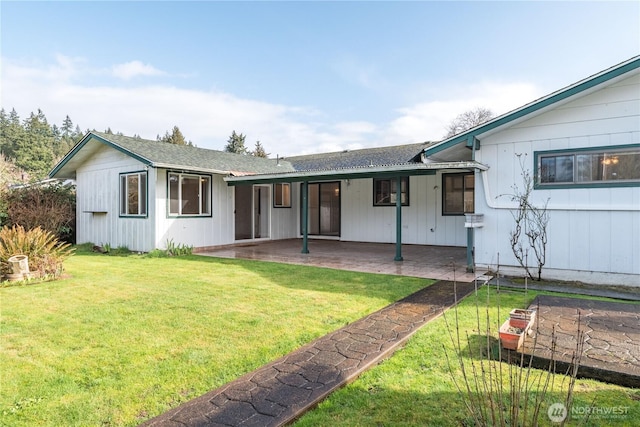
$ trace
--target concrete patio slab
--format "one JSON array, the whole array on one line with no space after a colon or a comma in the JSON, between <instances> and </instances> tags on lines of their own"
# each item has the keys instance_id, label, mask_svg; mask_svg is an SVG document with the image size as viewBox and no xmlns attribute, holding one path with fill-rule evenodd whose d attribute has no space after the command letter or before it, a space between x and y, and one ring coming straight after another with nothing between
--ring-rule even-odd
<instances>
[{"instance_id":1,"label":"concrete patio slab","mask_svg":"<svg viewBox=\"0 0 640 427\"><path fill-rule=\"evenodd\" d=\"M288 240L265 241L207 250L197 254L226 258L251 259L284 263L315 266L354 271L396 275L462 282L471 282L485 271L466 273L466 247L408 245L402 245L403 261L394 261L395 253L395 245L386 243L373 243L347 242L332 240L310 240L308 244L309 254L301 254L302 239L290 239Z\"/></svg>"},{"instance_id":2,"label":"concrete patio slab","mask_svg":"<svg viewBox=\"0 0 640 427\"><path fill-rule=\"evenodd\" d=\"M534 327L536 338L527 338L521 350L526 356L534 355L534 365L542 369L547 369L552 358L557 364L557 372L566 372L576 352L580 331L583 335L584 345L578 368L578 377L595 379L628 387L640 388L640 304L591 300L543 295L536 298L529 308L537 310L537 320Z\"/></svg>"}]
</instances>

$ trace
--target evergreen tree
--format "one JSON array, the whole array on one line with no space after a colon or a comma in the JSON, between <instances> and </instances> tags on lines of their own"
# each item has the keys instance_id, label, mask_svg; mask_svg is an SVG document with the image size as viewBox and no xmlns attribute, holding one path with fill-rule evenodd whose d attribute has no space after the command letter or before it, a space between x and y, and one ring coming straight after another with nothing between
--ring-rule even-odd
<instances>
[{"instance_id":1,"label":"evergreen tree","mask_svg":"<svg viewBox=\"0 0 640 427\"><path fill-rule=\"evenodd\" d=\"M249 152L245 146L245 135L241 134L237 134L234 130L229 138L225 147L224 151L232 153L241 154L246 154Z\"/></svg>"},{"instance_id":2,"label":"evergreen tree","mask_svg":"<svg viewBox=\"0 0 640 427\"><path fill-rule=\"evenodd\" d=\"M73 123L69 116L67 115L64 120L62 126L61 130L63 138L64 137L72 137L74 131L73 127Z\"/></svg>"},{"instance_id":3,"label":"evergreen tree","mask_svg":"<svg viewBox=\"0 0 640 427\"><path fill-rule=\"evenodd\" d=\"M254 150L250 153L256 157L267 158L271 154L266 152L260 141L256 141Z\"/></svg>"},{"instance_id":4,"label":"evergreen tree","mask_svg":"<svg viewBox=\"0 0 640 427\"><path fill-rule=\"evenodd\" d=\"M0 111L0 155L5 154L4 146L8 143L6 133L8 129L9 125L9 120L3 107Z\"/></svg>"},{"instance_id":5,"label":"evergreen tree","mask_svg":"<svg viewBox=\"0 0 640 427\"><path fill-rule=\"evenodd\" d=\"M1 118L0 126L2 127L0 130L0 150L7 158L15 159L19 144L25 137L25 131L20 121L20 117L13 108L8 117Z\"/></svg>"},{"instance_id":6,"label":"evergreen tree","mask_svg":"<svg viewBox=\"0 0 640 427\"><path fill-rule=\"evenodd\" d=\"M52 128L48 123L44 114L39 108L37 114L31 113L30 117L24 121L24 137L20 139L16 142L14 156L16 166L32 173L34 178L41 179L46 177L54 161L54 138Z\"/></svg>"},{"instance_id":7,"label":"evergreen tree","mask_svg":"<svg viewBox=\"0 0 640 427\"><path fill-rule=\"evenodd\" d=\"M174 126L171 134L167 131L163 137L157 136L157 140L161 142L171 143L177 145L187 145L191 146L193 145L191 141L186 141L183 135L179 129L178 126Z\"/></svg>"},{"instance_id":8,"label":"evergreen tree","mask_svg":"<svg viewBox=\"0 0 640 427\"><path fill-rule=\"evenodd\" d=\"M60 141L56 150L55 151L56 158L58 159L65 155L75 144L81 137L82 133L79 126L74 127L73 123L69 116L67 115L64 120L60 129L61 136L60 137Z\"/></svg>"},{"instance_id":9,"label":"evergreen tree","mask_svg":"<svg viewBox=\"0 0 640 427\"><path fill-rule=\"evenodd\" d=\"M60 158L66 151L66 145L63 139L61 129L57 125L53 124L51 128L53 140L52 150L56 159Z\"/></svg>"}]
</instances>

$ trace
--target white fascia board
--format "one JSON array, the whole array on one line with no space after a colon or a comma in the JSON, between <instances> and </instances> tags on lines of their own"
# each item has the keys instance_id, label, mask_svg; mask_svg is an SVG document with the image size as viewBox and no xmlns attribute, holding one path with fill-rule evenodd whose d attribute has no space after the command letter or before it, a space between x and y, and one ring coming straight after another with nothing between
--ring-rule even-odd
<instances>
[{"instance_id":1,"label":"white fascia board","mask_svg":"<svg viewBox=\"0 0 640 427\"><path fill-rule=\"evenodd\" d=\"M438 170L447 169L476 169L481 171L485 171L489 169L489 166L483 164L475 161L467 161L445 162L431 162L424 158L424 152L423 155L423 161L427 169L434 169Z\"/></svg>"},{"instance_id":2,"label":"white fascia board","mask_svg":"<svg viewBox=\"0 0 640 427\"><path fill-rule=\"evenodd\" d=\"M227 175L231 172L213 169L204 168L189 166L179 165L175 164L157 163L153 162L155 163L151 163L151 166L155 168L160 168L164 169L180 171L189 172L198 172L210 174Z\"/></svg>"},{"instance_id":3,"label":"white fascia board","mask_svg":"<svg viewBox=\"0 0 640 427\"><path fill-rule=\"evenodd\" d=\"M381 173L379 174L397 172L399 173L420 170L424 171L429 170L423 163L416 163L414 164L383 166L368 166L353 168L291 172L287 172L267 174L260 174L241 176L228 176L224 178L225 181L230 182L257 181L256 180L268 181L276 179L280 180L284 178L296 179L299 180L305 178L319 178L336 176L353 175L355 179L359 175L367 175Z\"/></svg>"},{"instance_id":4,"label":"white fascia board","mask_svg":"<svg viewBox=\"0 0 640 427\"><path fill-rule=\"evenodd\" d=\"M474 161L462 161L460 162L419 163L398 165L364 167L313 171L288 172L271 174L261 174L241 176L227 176L223 179L227 182L240 183L244 181L264 181L289 179L296 180L304 180L304 178L314 178L312 179L352 176L356 180L360 174L365 177L377 174L402 173L406 172L427 171L446 169L472 169L487 170L488 166L482 164Z\"/></svg>"}]
</instances>

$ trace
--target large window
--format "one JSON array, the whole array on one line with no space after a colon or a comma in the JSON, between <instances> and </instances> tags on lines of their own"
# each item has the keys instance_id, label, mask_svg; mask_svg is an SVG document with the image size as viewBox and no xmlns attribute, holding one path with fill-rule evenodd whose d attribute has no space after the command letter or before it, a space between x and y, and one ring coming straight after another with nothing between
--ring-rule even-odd
<instances>
[{"instance_id":1,"label":"large window","mask_svg":"<svg viewBox=\"0 0 640 427\"><path fill-rule=\"evenodd\" d=\"M211 176L199 175L168 172L168 184L169 216L211 216Z\"/></svg>"},{"instance_id":2,"label":"large window","mask_svg":"<svg viewBox=\"0 0 640 427\"><path fill-rule=\"evenodd\" d=\"M640 181L640 145L612 148L601 148L539 152L533 153L536 160L537 175L536 186L540 188L553 187L560 187L564 188L574 186L587 187L625 185L638 185Z\"/></svg>"},{"instance_id":3,"label":"large window","mask_svg":"<svg viewBox=\"0 0 640 427\"><path fill-rule=\"evenodd\" d=\"M287 208L291 207L291 187L290 183L274 183L274 207L279 208Z\"/></svg>"},{"instance_id":4,"label":"large window","mask_svg":"<svg viewBox=\"0 0 640 427\"><path fill-rule=\"evenodd\" d=\"M474 213L474 173L458 173L456 174L443 174L443 215L462 215L466 213Z\"/></svg>"},{"instance_id":5,"label":"large window","mask_svg":"<svg viewBox=\"0 0 640 427\"><path fill-rule=\"evenodd\" d=\"M143 217L147 215L147 172L135 172L131 173L120 174L120 216L134 216Z\"/></svg>"},{"instance_id":6,"label":"large window","mask_svg":"<svg viewBox=\"0 0 640 427\"><path fill-rule=\"evenodd\" d=\"M374 206L395 206L397 201L397 179L373 179L373 188L374 194L373 196ZM401 180L401 203L404 207L409 205L409 178L404 176Z\"/></svg>"}]
</instances>

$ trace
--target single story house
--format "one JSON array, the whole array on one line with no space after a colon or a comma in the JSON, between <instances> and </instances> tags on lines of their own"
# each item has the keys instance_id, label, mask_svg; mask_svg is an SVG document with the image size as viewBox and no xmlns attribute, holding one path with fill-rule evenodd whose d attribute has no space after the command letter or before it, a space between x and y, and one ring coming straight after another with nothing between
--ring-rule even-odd
<instances>
[{"instance_id":1,"label":"single story house","mask_svg":"<svg viewBox=\"0 0 640 427\"><path fill-rule=\"evenodd\" d=\"M402 261L401 244L467 246L468 264L512 274L523 274L512 252L509 236L515 224L512 214L516 205L508 196L522 183L523 169L533 175L532 203L546 206L549 214L547 257L542 277L598 283L640 286L640 56L624 62L443 141L272 159L267 159L89 131L51 171L51 178L74 178L77 183L77 241L124 246L139 252L165 247L169 241L201 249L261 240L302 238L302 252L308 252L308 238L395 243L395 260Z\"/></svg>"}]
</instances>

